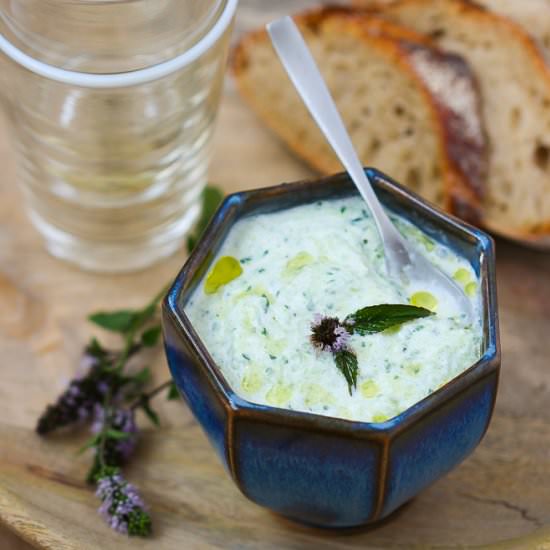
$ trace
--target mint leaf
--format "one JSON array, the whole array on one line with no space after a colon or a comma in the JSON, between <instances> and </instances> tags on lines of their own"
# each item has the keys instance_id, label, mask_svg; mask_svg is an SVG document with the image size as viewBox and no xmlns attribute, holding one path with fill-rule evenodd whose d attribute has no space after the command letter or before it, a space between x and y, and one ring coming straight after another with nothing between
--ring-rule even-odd
<instances>
[{"instance_id":1,"label":"mint leaf","mask_svg":"<svg viewBox=\"0 0 550 550\"><path fill-rule=\"evenodd\" d=\"M128 327L126 332L129 334L134 334L140 329L149 321L154 317L157 309L158 303L159 302L155 301L146 306L144 309L136 311Z\"/></svg>"},{"instance_id":2,"label":"mint leaf","mask_svg":"<svg viewBox=\"0 0 550 550\"><path fill-rule=\"evenodd\" d=\"M358 361L356 355L350 350L346 349L334 353L333 356L337 367L343 374L347 382L350 395L352 395L352 389L356 388L357 384L358 366Z\"/></svg>"},{"instance_id":3,"label":"mint leaf","mask_svg":"<svg viewBox=\"0 0 550 550\"><path fill-rule=\"evenodd\" d=\"M79 455L85 452L86 450L95 446L98 444L100 437L99 435L95 435L89 439L78 449L77 454L78 455Z\"/></svg>"},{"instance_id":4,"label":"mint leaf","mask_svg":"<svg viewBox=\"0 0 550 550\"><path fill-rule=\"evenodd\" d=\"M133 338L135 334L151 320L155 317L159 303L166 293L168 287L164 287L153 299L153 300L142 309L132 310L118 310L110 312L106 311L102 311L91 314L87 319L106 330L119 333L125 336ZM153 339L154 334L150 334L147 338ZM94 349L98 349L93 340Z\"/></svg>"},{"instance_id":5,"label":"mint leaf","mask_svg":"<svg viewBox=\"0 0 550 550\"><path fill-rule=\"evenodd\" d=\"M144 367L143 369L131 377L130 376L129 381L133 382L139 386L143 386L151 380L152 375L151 371L149 367Z\"/></svg>"},{"instance_id":6,"label":"mint leaf","mask_svg":"<svg viewBox=\"0 0 550 550\"><path fill-rule=\"evenodd\" d=\"M95 337L90 340L90 342L85 349L85 353L101 361L106 358L110 353L102 346L98 340Z\"/></svg>"},{"instance_id":7,"label":"mint leaf","mask_svg":"<svg viewBox=\"0 0 550 550\"><path fill-rule=\"evenodd\" d=\"M157 414L151 407L148 399L143 399L143 400L140 404L141 407L144 412L149 419L155 426L159 426L160 424L159 418Z\"/></svg>"},{"instance_id":8,"label":"mint leaf","mask_svg":"<svg viewBox=\"0 0 550 550\"><path fill-rule=\"evenodd\" d=\"M127 333L135 322L139 313L134 310L117 310L119 311L107 312L100 311L90 315L88 319L93 323L108 331L121 333L123 334Z\"/></svg>"},{"instance_id":9,"label":"mint leaf","mask_svg":"<svg viewBox=\"0 0 550 550\"><path fill-rule=\"evenodd\" d=\"M105 436L107 439L120 440L124 440L129 438L130 434L129 433L114 429L109 429L105 432Z\"/></svg>"},{"instance_id":10,"label":"mint leaf","mask_svg":"<svg viewBox=\"0 0 550 550\"><path fill-rule=\"evenodd\" d=\"M222 201L224 196L223 192L218 188L214 186L208 186L203 190L202 197L202 207L201 214L194 231L190 233L187 239L187 248L189 253L194 249L199 239L206 228L219 205Z\"/></svg>"},{"instance_id":11,"label":"mint leaf","mask_svg":"<svg viewBox=\"0 0 550 550\"><path fill-rule=\"evenodd\" d=\"M149 347L154 347L158 343L160 335L162 330L160 325L156 325L148 329L142 333L141 338L141 342L144 346Z\"/></svg>"},{"instance_id":12,"label":"mint leaf","mask_svg":"<svg viewBox=\"0 0 550 550\"><path fill-rule=\"evenodd\" d=\"M371 334L383 331L394 326L399 325L412 320L429 316L433 314L430 310L420 307L410 305L398 304L381 304L363 308L350 315L344 320L344 324L347 330L351 333L356 333L363 335Z\"/></svg>"},{"instance_id":13,"label":"mint leaf","mask_svg":"<svg viewBox=\"0 0 550 550\"><path fill-rule=\"evenodd\" d=\"M169 388L167 396L167 400L171 400L178 399L179 397L179 393L175 384L173 383L172 383Z\"/></svg>"}]
</instances>

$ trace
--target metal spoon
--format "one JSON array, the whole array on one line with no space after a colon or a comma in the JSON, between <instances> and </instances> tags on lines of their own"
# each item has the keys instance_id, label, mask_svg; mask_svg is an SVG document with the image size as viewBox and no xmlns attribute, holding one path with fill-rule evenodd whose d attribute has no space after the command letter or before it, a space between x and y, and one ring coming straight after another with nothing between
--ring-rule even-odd
<instances>
[{"instance_id":1,"label":"metal spoon","mask_svg":"<svg viewBox=\"0 0 550 550\"><path fill-rule=\"evenodd\" d=\"M458 285L411 246L398 231L386 213L373 190L362 166L334 102L314 60L298 28L290 17L286 16L267 25L267 30L276 51L293 84L319 127L352 179L369 208L373 216L384 247L387 271L391 278L425 283L428 288L435 286L447 292L458 304L461 310L467 313L471 319L473 315L470 301Z\"/></svg>"}]
</instances>

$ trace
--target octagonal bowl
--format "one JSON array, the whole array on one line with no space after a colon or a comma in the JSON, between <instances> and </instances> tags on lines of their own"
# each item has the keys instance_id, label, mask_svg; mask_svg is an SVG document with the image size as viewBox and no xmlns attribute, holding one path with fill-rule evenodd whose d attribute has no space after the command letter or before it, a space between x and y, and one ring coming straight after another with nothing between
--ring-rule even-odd
<instances>
[{"instance_id":1,"label":"octagonal bowl","mask_svg":"<svg viewBox=\"0 0 550 550\"><path fill-rule=\"evenodd\" d=\"M245 496L260 505L301 522L324 527L350 527L372 523L384 518L464 460L477 446L487 429L495 402L500 364L493 240L486 234L439 211L377 170L366 169L379 197L387 208L411 221L434 239L452 248L470 262L480 279L482 302L483 341L481 359L447 384L394 418L382 423L363 423L256 404L239 397L230 387L184 312L187 301L205 274L233 224L242 216L275 211L319 200L349 196L357 192L346 174L233 194L225 199L194 251L179 274L163 303L163 324L166 354L173 378L182 396L199 422L235 483Z\"/></svg>"}]
</instances>

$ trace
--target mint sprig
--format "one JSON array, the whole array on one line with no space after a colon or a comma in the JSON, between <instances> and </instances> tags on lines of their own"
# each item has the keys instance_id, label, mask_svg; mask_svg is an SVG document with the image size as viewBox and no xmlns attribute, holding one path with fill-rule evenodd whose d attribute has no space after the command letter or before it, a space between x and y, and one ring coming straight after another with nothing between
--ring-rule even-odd
<instances>
[{"instance_id":1,"label":"mint sprig","mask_svg":"<svg viewBox=\"0 0 550 550\"><path fill-rule=\"evenodd\" d=\"M177 398L179 394L171 379L151 390L146 389L152 379L151 370L147 366L135 371L129 367L129 361L146 348L156 348L161 338L161 327L158 317L159 304L167 290L166 286L143 308L94 312L88 318L93 324L120 337L121 341L118 350L105 347L94 337L84 349L83 366L87 373L73 379L54 404L48 406L38 420L36 430L41 435L46 435L55 430L71 426L81 427L92 420L92 436L79 451L93 450L94 456L86 481L97 484L97 495L103 501L99 511L112 528L129 535L147 536L151 531L151 519L136 489L123 478L120 469L131 457L137 442L138 428L135 421L136 411L140 409L155 426L160 424L159 416L152 406L152 399L161 392L169 399ZM188 251L191 252L223 197L222 191L214 187L207 187L202 194L202 213L194 232L188 239Z\"/></svg>"},{"instance_id":2,"label":"mint sprig","mask_svg":"<svg viewBox=\"0 0 550 550\"><path fill-rule=\"evenodd\" d=\"M349 315L342 321L335 317L317 315L311 326L311 332L310 339L312 343L318 350L331 353L337 367L347 381L350 396L357 385L357 379L359 371L358 360L356 355L349 343L350 336L355 333L363 336L380 332L413 320L433 315L430 310L416 306L400 304L381 304L362 308Z\"/></svg>"}]
</instances>

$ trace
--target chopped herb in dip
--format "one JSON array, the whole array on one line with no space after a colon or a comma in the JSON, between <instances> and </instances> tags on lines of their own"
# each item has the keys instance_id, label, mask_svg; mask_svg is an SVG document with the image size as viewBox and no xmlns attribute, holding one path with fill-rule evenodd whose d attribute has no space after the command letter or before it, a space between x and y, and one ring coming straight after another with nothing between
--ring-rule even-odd
<instances>
[{"instance_id":1,"label":"chopped herb in dip","mask_svg":"<svg viewBox=\"0 0 550 550\"><path fill-rule=\"evenodd\" d=\"M427 258L457 281L471 301L475 314L474 321L433 288L405 287L389 278L385 271L383 250L373 222L359 197L338 200L322 201L277 212L244 218L233 226L208 272L186 306L186 313L228 382L239 395L253 402L300 411L368 422L383 422L400 413L471 366L480 357L481 335L479 281L468 261L403 219L392 216L398 228ZM425 315L397 323L379 324L376 330L360 330L365 318L352 316L372 306L400 305L425 311ZM317 312L322 318L336 319L340 325L348 324L345 335L339 331L332 343L344 343L340 349L328 351L312 344L312 327Z\"/></svg>"}]
</instances>

